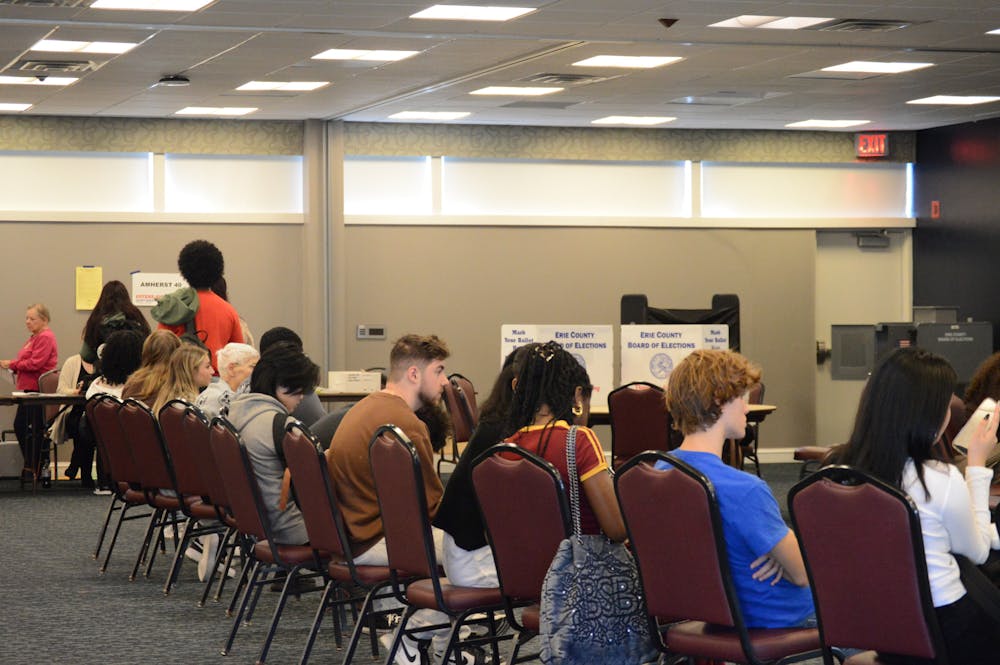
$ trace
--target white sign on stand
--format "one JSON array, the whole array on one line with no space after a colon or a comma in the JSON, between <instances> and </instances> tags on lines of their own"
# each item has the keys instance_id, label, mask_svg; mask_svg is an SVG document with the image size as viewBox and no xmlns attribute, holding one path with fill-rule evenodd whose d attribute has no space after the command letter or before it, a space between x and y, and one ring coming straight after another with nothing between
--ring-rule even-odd
<instances>
[{"instance_id":1,"label":"white sign on stand","mask_svg":"<svg viewBox=\"0 0 1000 665\"><path fill-rule=\"evenodd\" d=\"M709 325L694 324L690 325L621 325L621 385L636 381L645 381L662 387L673 368L692 352L698 349L729 349L729 332L727 324L715 324Z\"/></svg>"},{"instance_id":2,"label":"white sign on stand","mask_svg":"<svg viewBox=\"0 0 1000 665\"><path fill-rule=\"evenodd\" d=\"M501 330L501 363L508 354L517 348L529 343L554 341L562 345L564 349L573 355L587 371L594 388L591 401L592 408L606 409L608 392L613 388L613 368L614 352L613 327L609 325L549 325L525 324L523 325L502 325Z\"/></svg>"},{"instance_id":3,"label":"white sign on stand","mask_svg":"<svg viewBox=\"0 0 1000 665\"><path fill-rule=\"evenodd\" d=\"M155 305L157 299L169 293L188 286L187 282L183 279L179 273L152 273L136 272L132 275L132 301L134 305L151 307Z\"/></svg>"}]
</instances>

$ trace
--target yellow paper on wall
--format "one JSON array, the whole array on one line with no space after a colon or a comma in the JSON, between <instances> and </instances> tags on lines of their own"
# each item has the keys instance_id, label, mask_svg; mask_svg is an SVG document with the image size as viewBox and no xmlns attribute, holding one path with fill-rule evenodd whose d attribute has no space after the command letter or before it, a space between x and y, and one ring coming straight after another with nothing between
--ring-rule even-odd
<instances>
[{"instance_id":1,"label":"yellow paper on wall","mask_svg":"<svg viewBox=\"0 0 1000 665\"><path fill-rule=\"evenodd\" d=\"M76 310L91 310L96 306L103 284L103 272L102 267L96 266L76 266Z\"/></svg>"}]
</instances>

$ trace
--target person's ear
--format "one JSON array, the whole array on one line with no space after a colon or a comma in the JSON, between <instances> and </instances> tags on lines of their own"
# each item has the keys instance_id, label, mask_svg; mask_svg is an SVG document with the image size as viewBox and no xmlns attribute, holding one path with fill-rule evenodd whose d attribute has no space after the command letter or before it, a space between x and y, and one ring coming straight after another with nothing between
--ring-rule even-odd
<instances>
[{"instance_id":1,"label":"person's ear","mask_svg":"<svg viewBox=\"0 0 1000 665\"><path fill-rule=\"evenodd\" d=\"M419 383L420 379L420 369L416 365L412 365L407 368L406 375L409 381L415 383Z\"/></svg>"}]
</instances>

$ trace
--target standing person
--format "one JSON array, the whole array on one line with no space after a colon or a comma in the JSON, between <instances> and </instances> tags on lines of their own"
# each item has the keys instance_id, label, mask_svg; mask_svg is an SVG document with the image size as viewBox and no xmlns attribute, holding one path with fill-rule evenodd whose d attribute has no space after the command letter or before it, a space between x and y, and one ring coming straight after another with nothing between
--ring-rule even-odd
<instances>
[{"instance_id":1,"label":"standing person","mask_svg":"<svg viewBox=\"0 0 1000 665\"><path fill-rule=\"evenodd\" d=\"M14 359L0 360L0 368L8 369L16 374L15 388L20 391L39 391L38 379L42 374L57 367L58 350L55 336L49 327L50 316L47 307L39 302L28 306L25 315L25 325L31 335ZM40 432L31 433L28 418L28 410L22 405L18 405L13 425L24 460L25 467L22 477L41 475L43 486L50 484L47 455L44 457L45 465L40 464L43 460L42 452L28 443L33 435L41 436Z\"/></svg>"},{"instance_id":2,"label":"standing person","mask_svg":"<svg viewBox=\"0 0 1000 665\"><path fill-rule=\"evenodd\" d=\"M229 302L228 293L228 288L226 280L222 275L212 286L212 291L224 300ZM255 346L254 337L245 319L239 315L239 319L245 343L251 346Z\"/></svg>"},{"instance_id":3,"label":"standing person","mask_svg":"<svg viewBox=\"0 0 1000 665\"><path fill-rule=\"evenodd\" d=\"M178 270L190 286L162 297L151 311L152 317L159 322L159 328L169 330L181 337L191 331L209 351L213 371L217 374L215 354L229 342L243 343L244 339L238 313L231 305L210 289L223 276L224 260L221 252L213 243L203 240L195 240L184 246L178 257Z\"/></svg>"},{"instance_id":4,"label":"standing person","mask_svg":"<svg viewBox=\"0 0 1000 665\"><path fill-rule=\"evenodd\" d=\"M139 332L144 340L150 333L150 326L142 312L132 303L128 292L124 284L116 279L105 284L95 305L84 326L80 356L85 363L94 363L97 359L97 348L116 330L130 329Z\"/></svg>"},{"instance_id":5,"label":"standing person","mask_svg":"<svg viewBox=\"0 0 1000 665\"><path fill-rule=\"evenodd\" d=\"M670 374L665 393L666 406L684 436L682 444L670 454L705 474L715 488L734 588L746 624L752 628L778 628L810 625L814 620L815 611L805 568L795 535L782 519L777 502L765 482L758 477L724 464L721 457L726 439L738 440L745 437L748 390L761 381L761 371L738 353L726 350L697 350L684 359ZM656 468L669 468L668 464L659 461Z\"/></svg>"},{"instance_id":6,"label":"standing person","mask_svg":"<svg viewBox=\"0 0 1000 665\"><path fill-rule=\"evenodd\" d=\"M899 348L884 358L874 370L862 394L850 441L833 452L833 462L852 465L907 493L918 508L932 598L951 665L985 665L996 663L1000 647L1000 627L971 599L962 580L955 554L962 555L979 565L984 562L992 549L1000 548L1000 536L991 521L988 500L992 472L983 465L995 447L1000 405L989 418L979 423L969 443L964 477L954 465L933 458L932 447L947 427L950 417L950 398L958 377L946 359L919 348Z\"/></svg>"}]
</instances>

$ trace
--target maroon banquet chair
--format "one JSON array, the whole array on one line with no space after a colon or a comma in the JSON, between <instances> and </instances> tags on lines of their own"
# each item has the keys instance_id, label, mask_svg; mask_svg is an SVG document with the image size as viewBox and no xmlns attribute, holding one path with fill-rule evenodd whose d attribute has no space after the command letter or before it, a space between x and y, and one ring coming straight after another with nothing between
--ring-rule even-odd
<instances>
[{"instance_id":1,"label":"maroon banquet chair","mask_svg":"<svg viewBox=\"0 0 1000 665\"><path fill-rule=\"evenodd\" d=\"M611 435L612 466L617 469L633 456L645 450L668 450L674 447L671 441L672 418L666 409L663 389L648 382L631 382L608 393L608 405Z\"/></svg>"},{"instance_id":2,"label":"maroon banquet chair","mask_svg":"<svg viewBox=\"0 0 1000 665\"><path fill-rule=\"evenodd\" d=\"M443 400L452 424L451 446L449 451L442 450L436 465L438 475L441 476L441 467L443 463L457 464L463 449L469 440L478 423L478 409L476 401L474 388L470 380L458 373L453 373L444 387L442 393Z\"/></svg>"},{"instance_id":3,"label":"maroon banquet chair","mask_svg":"<svg viewBox=\"0 0 1000 665\"><path fill-rule=\"evenodd\" d=\"M623 466L615 478L615 488L643 587L651 633L660 636L655 642L667 656L685 656L752 665L793 662L820 656L820 634L816 628L750 629L744 623L733 585L718 504L711 482L696 469L662 452L646 452L635 457ZM674 466L670 470L655 469L653 465L662 460Z\"/></svg>"},{"instance_id":4,"label":"maroon banquet chair","mask_svg":"<svg viewBox=\"0 0 1000 665\"><path fill-rule=\"evenodd\" d=\"M508 622L517 632L517 641L510 660L511 665L538 658L538 653L520 656L520 648L539 633L539 603L543 581L560 543L572 533L568 504L562 478L552 464L513 444L499 444L484 452L476 461L472 472L473 482L494 557ZM513 610L523 606L519 622Z\"/></svg>"},{"instance_id":5,"label":"maroon banquet chair","mask_svg":"<svg viewBox=\"0 0 1000 665\"><path fill-rule=\"evenodd\" d=\"M844 466L826 466L794 486L787 495L792 522L798 537L813 593L826 664L830 661L833 646L871 650L848 658L849 665L897 662L902 659L925 659L920 662L943 664L948 663L930 591L920 521L915 505L905 493L858 470Z\"/></svg>"}]
</instances>

